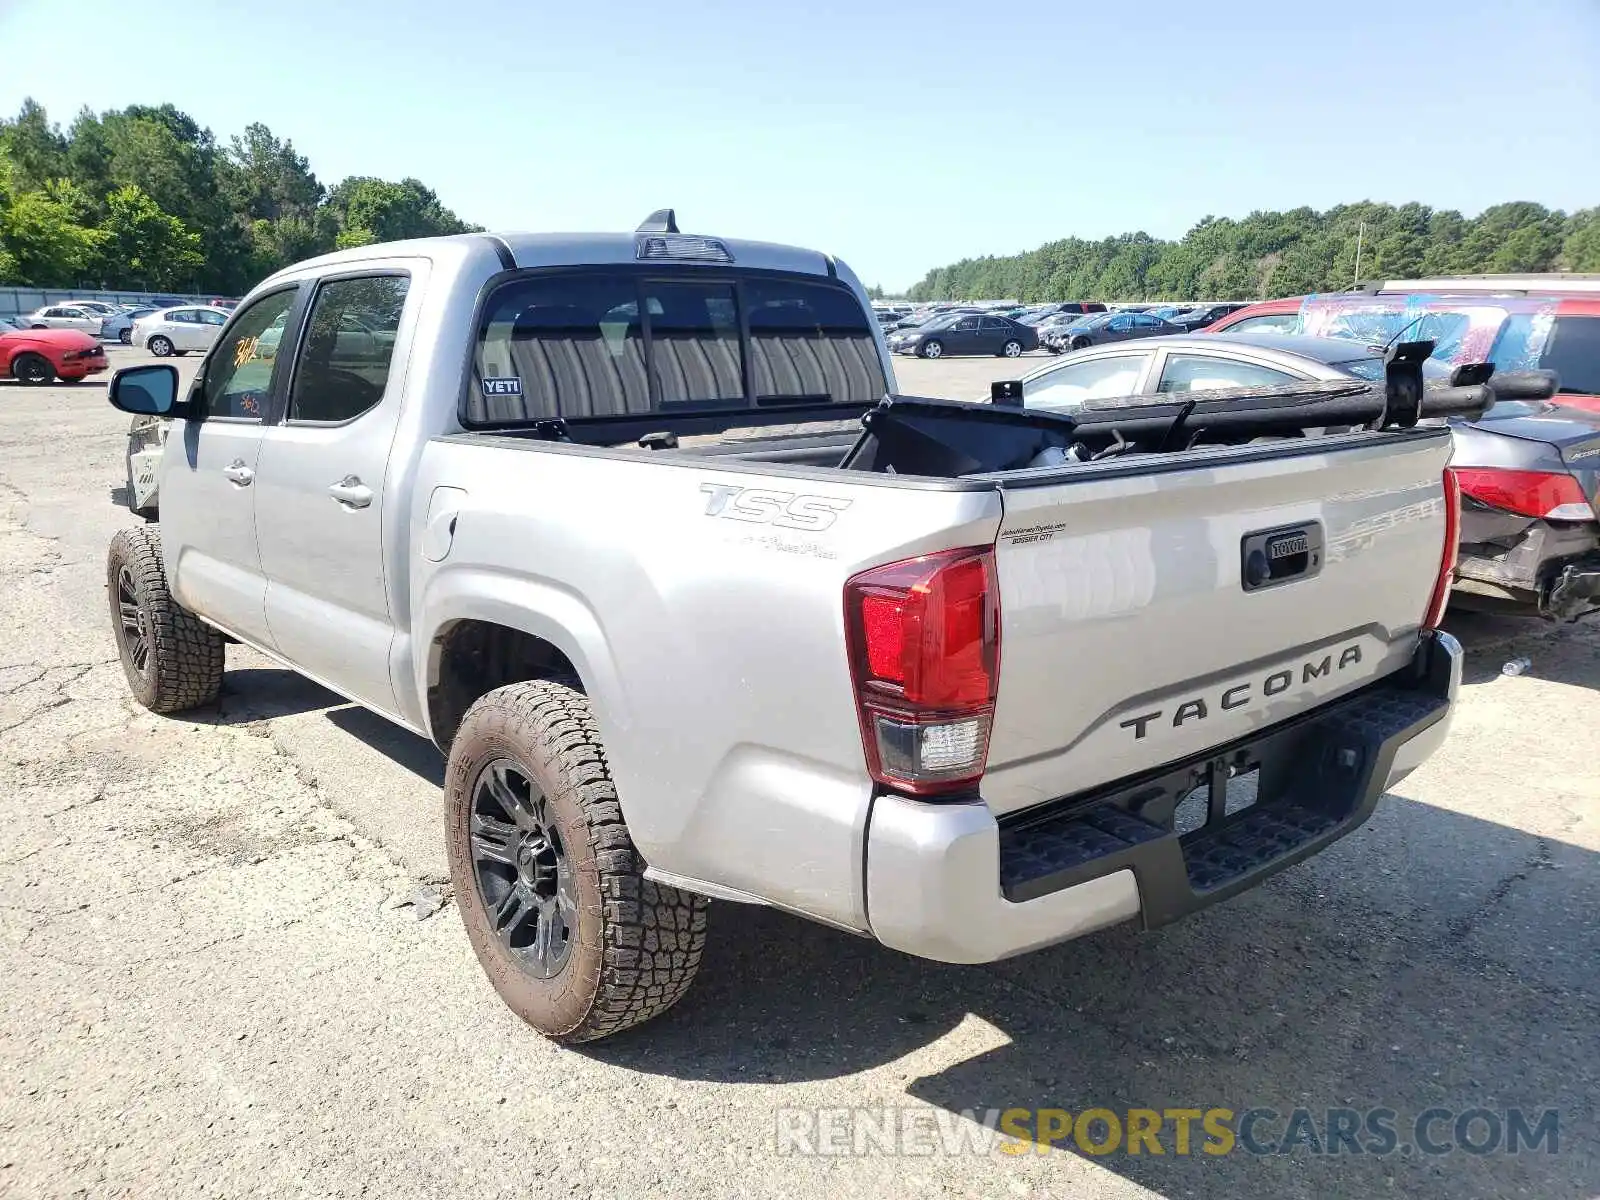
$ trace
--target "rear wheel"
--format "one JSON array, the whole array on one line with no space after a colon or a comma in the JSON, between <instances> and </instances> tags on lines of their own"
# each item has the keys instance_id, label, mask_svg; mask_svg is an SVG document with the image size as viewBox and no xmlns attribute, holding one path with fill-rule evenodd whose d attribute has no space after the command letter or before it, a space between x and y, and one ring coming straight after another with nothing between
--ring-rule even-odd
<instances>
[{"instance_id":1,"label":"rear wheel","mask_svg":"<svg viewBox=\"0 0 1600 1200\"><path fill-rule=\"evenodd\" d=\"M504 686L482 697L469 709L451 746L446 781L447 847L453 886L473 951L502 1000L540 1033L559 1042L583 1042L619 1032L666 1012L686 992L699 966L705 941L708 903L704 898L648 880L627 830L589 702L575 688L552 681L533 681Z\"/></svg>"},{"instance_id":2,"label":"rear wheel","mask_svg":"<svg viewBox=\"0 0 1600 1200\"><path fill-rule=\"evenodd\" d=\"M147 349L157 357L164 357L172 355L175 349L174 345L166 336L157 335L150 338L147 344Z\"/></svg>"},{"instance_id":3,"label":"rear wheel","mask_svg":"<svg viewBox=\"0 0 1600 1200\"><path fill-rule=\"evenodd\" d=\"M119 332L118 337L120 343L126 345L131 344L131 329L124 329Z\"/></svg>"},{"instance_id":4,"label":"rear wheel","mask_svg":"<svg viewBox=\"0 0 1600 1200\"><path fill-rule=\"evenodd\" d=\"M178 604L167 587L157 527L122 529L111 542L107 565L108 600L120 656L131 691L142 706L157 713L178 712L214 702L222 684L225 651L223 636Z\"/></svg>"},{"instance_id":5,"label":"rear wheel","mask_svg":"<svg viewBox=\"0 0 1600 1200\"><path fill-rule=\"evenodd\" d=\"M51 363L42 356L34 353L26 353L18 356L12 363L12 374L22 383L35 386L48 384L55 378L55 372Z\"/></svg>"},{"instance_id":6,"label":"rear wheel","mask_svg":"<svg viewBox=\"0 0 1600 1200\"><path fill-rule=\"evenodd\" d=\"M936 359L941 357L943 353L942 343L937 340L929 340L923 344L919 352L920 356L927 359Z\"/></svg>"},{"instance_id":7,"label":"rear wheel","mask_svg":"<svg viewBox=\"0 0 1600 1200\"><path fill-rule=\"evenodd\" d=\"M1088 348L1092 343L1088 338L1080 337L1072 340L1070 347L1074 351Z\"/></svg>"},{"instance_id":8,"label":"rear wheel","mask_svg":"<svg viewBox=\"0 0 1600 1200\"><path fill-rule=\"evenodd\" d=\"M1012 358L1019 357L1022 353L1022 346L1020 342L1014 339L1006 342L1003 346L1000 353L1002 357Z\"/></svg>"}]
</instances>

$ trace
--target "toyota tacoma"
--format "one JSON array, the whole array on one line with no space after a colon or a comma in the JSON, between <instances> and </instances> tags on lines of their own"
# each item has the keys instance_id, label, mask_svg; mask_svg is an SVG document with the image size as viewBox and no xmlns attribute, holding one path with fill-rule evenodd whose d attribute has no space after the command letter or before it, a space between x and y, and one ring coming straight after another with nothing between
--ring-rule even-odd
<instances>
[{"instance_id":1,"label":"toyota tacoma","mask_svg":"<svg viewBox=\"0 0 1600 1200\"><path fill-rule=\"evenodd\" d=\"M173 422L152 467L160 520L120 532L108 554L108 600L129 685L145 708L175 713L216 699L228 640L245 644L435 743L446 756L445 833L455 893L471 944L498 994L541 1033L564 1042L604 1037L665 1011L691 984L706 940L708 899L768 904L936 961L992 962L1129 920L1152 928L1246 889L1347 834L1444 739L1461 674L1461 647L1438 627L1454 566L1458 496L1448 469L1450 432L1425 418L1481 412L1484 388L1422 390L1417 343L1401 347L1383 382L1325 381L1196 398L1142 397L1067 415L1026 410L1004 385L987 405L902 397L863 287L843 262L807 249L682 234L666 210L631 234L471 234L349 249L277 272L242 301L188 388L166 363L120 370L109 392L119 410Z\"/></svg>"}]
</instances>

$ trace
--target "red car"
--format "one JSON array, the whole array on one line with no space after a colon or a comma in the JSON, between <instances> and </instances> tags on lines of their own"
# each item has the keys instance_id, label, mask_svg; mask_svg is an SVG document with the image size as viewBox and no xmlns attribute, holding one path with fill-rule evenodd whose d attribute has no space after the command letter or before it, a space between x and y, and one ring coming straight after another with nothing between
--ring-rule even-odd
<instances>
[{"instance_id":1,"label":"red car","mask_svg":"<svg viewBox=\"0 0 1600 1200\"><path fill-rule=\"evenodd\" d=\"M58 378L66 382L78 382L90 374L107 370L106 352L97 340L83 332L61 329L26 329L13 332L0 332L0 378L14 378L25 384L45 385Z\"/></svg>"},{"instance_id":2,"label":"red car","mask_svg":"<svg viewBox=\"0 0 1600 1200\"><path fill-rule=\"evenodd\" d=\"M1235 332L1278 333L1293 333L1296 329L1302 296L1257 303L1237 310L1220 318L1204 329L1205 333Z\"/></svg>"}]
</instances>

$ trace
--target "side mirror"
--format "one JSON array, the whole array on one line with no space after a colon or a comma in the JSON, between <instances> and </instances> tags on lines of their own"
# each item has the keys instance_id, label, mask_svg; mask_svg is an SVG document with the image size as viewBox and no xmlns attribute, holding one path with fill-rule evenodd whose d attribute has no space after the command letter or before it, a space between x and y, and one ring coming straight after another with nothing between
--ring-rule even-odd
<instances>
[{"instance_id":1,"label":"side mirror","mask_svg":"<svg viewBox=\"0 0 1600 1200\"><path fill-rule=\"evenodd\" d=\"M169 364L152 364L119 369L113 377L108 388L108 397L113 407L129 414L168 417L186 416L186 406L178 403L178 373L176 367Z\"/></svg>"}]
</instances>

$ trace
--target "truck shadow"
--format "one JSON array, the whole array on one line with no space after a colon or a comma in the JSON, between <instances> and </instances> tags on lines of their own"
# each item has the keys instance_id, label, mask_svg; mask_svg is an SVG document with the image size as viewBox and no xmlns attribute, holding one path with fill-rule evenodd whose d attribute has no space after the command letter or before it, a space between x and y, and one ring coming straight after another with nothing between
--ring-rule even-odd
<instances>
[{"instance_id":1,"label":"truck shadow","mask_svg":"<svg viewBox=\"0 0 1600 1200\"><path fill-rule=\"evenodd\" d=\"M425 782L442 788L444 781L445 758L431 741L410 732L366 709L355 705L347 705L329 711L325 714L329 722L375 749Z\"/></svg>"},{"instance_id":2,"label":"truck shadow","mask_svg":"<svg viewBox=\"0 0 1600 1200\"><path fill-rule=\"evenodd\" d=\"M674 1012L634 1035L582 1050L618 1066L690 1080L777 1085L860 1075L859 1103L876 1111L915 1099L954 1113L1019 1108L1273 1109L1282 1116L1261 1126L1263 1142L1281 1136L1291 1110L1340 1108L1395 1108L1403 1143L1416 1116L1430 1108L1560 1110L1560 1154L1409 1156L1177 1156L1169 1122L1163 1158L1114 1153L1091 1161L1155 1191L1204 1197L1366 1195L1397 1186L1408 1197L1526 1192L1555 1200L1592 1196L1597 1147L1582 1140L1594 1124L1600 1068L1600 855L1581 847L1390 795L1367 827L1265 886L1177 925L1147 934L1126 926L991 967L957 967L925 962L768 910L719 903L712 913L712 939L697 985ZM801 1092L751 1102L804 1105Z\"/></svg>"},{"instance_id":3,"label":"truck shadow","mask_svg":"<svg viewBox=\"0 0 1600 1200\"><path fill-rule=\"evenodd\" d=\"M292 671L275 667L238 667L230 665L224 675L221 693L214 710L193 713L193 718L202 723L218 725L239 725L314 711L347 703L340 696Z\"/></svg>"}]
</instances>

